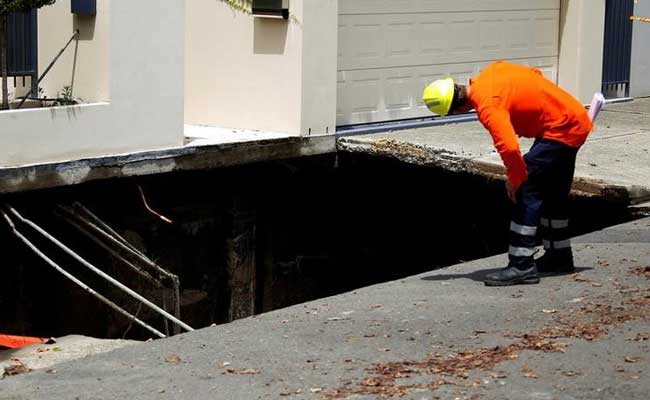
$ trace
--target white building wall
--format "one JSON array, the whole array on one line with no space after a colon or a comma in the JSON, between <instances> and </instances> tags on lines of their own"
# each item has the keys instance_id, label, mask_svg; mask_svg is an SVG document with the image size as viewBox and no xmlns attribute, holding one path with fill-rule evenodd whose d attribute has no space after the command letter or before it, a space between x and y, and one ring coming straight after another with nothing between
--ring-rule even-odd
<instances>
[{"instance_id":1,"label":"white building wall","mask_svg":"<svg viewBox=\"0 0 650 400\"><path fill-rule=\"evenodd\" d=\"M584 103L590 103L593 93L601 91L602 81L602 72L604 37L605 0L562 0L560 19L560 50L558 74L558 85L571 93Z\"/></svg>"},{"instance_id":2,"label":"white building wall","mask_svg":"<svg viewBox=\"0 0 650 400\"><path fill-rule=\"evenodd\" d=\"M183 141L184 2L176 0L101 0L95 23L95 38L83 43L84 32L79 47L76 68L75 95L84 95L96 102L78 106L4 111L0 113L0 166L14 166L79 159L179 146ZM61 0L44 10L39 22L39 36L46 35L45 44L57 43L56 52L62 47L57 38L69 38L76 24L70 17L70 0ZM45 83L47 90L58 90L70 82L72 61L67 57L58 71ZM101 66L108 59L108 69Z\"/></svg>"},{"instance_id":3,"label":"white building wall","mask_svg":"<svg viewBox=\"0 0 650 400\"><path fill-rule=\"evenodd\" d=\"M632 49L630 95L634 97L650 96L650 22L633 21L633 36ZM635 3L634 14L639 17L650 18L650 0L638 0Z\"/></svg>"},{"instance_id":4,"label":"white building wall","mask_svg":"<svg viewBox=\"0 0 650 400\"><path fill-rule=\"evenodd\" d=\"M302 63L302 78L301 131L302 135L311 135L334 134L336 127L337 88L338 24L338 0L303 0L305 5L303 11L304 29Z\"/></svg>"},{"instance_id":5,"label":"white building wall","mask_svg":"<svg viewBox=\"0 0 650 400\"><path fill-rule=\"evenodd\" d=\"M110 69L111 55L109 50L111 41L111 8L113 0L101 0L97 2L97 16L76 16L71 13L70 6L70 0L59 0L55 5L44 7L39 10L38 48L39 74L44 72L50 63L69 40L76 29L80 31L79 40L72 43L54 65L40 85L45 95L50 98L56 97L62 90L64 86L73 86L73 96L78 97L87 102L110 101Z\"/></svg>"},{"instance_id":6,"label":"white building wall","mask_svg":"<svg viewBox=\"0 0 650 400\"><path fill-rule=\"evenodd\" d=\"M185 122L190 124L253 129L292 133L297 134L300 129L300 108L302 40L303 28L298 22L302 16L302 0L292 0L291 11L295 21L255 18L218 0L191 0L186 2L186 57Z\"/></svg>"},{"instance_id":7,"label":"white building wall","mask_svg":"<svg viewBox=\"0 0 650 400\"><path fill-rule=\"evenodd\" d=\"M291 17L289 21L254 17L247 13L234 9L221 0L192 0L186 2L186 89L185 122L190 124L282 132L293 135L304 135L333 132L336 101L336 14L337 2L333 0L291 0L290 5Z\"/></svg>"}]
</instances>

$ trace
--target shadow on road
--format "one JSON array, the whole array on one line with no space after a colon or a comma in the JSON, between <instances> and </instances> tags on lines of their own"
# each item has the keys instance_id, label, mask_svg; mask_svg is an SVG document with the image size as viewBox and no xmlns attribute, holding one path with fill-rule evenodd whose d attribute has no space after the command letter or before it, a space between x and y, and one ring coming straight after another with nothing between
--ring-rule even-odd
<instances>
[{"instance_id":1,"label":"shadow on road","mask_svg":"<svg viewBox=\"0 0 650 400\"><path fill-rule=\"evenodd\" d=\"M431 281L442 281L458 279L468 279L479 282L483 282L487 274L498 271L503 268L490 268L471 272L466 274L438 274L426 276L421 278L422 280ZM580 273L584 271L594 269L590 267L576 267L575 271L571 273L560 274L552 275L554 276L571 275L575 273ZM539 275L543 278L550 277L542 274Z\"/></svg>"}]
</instances>

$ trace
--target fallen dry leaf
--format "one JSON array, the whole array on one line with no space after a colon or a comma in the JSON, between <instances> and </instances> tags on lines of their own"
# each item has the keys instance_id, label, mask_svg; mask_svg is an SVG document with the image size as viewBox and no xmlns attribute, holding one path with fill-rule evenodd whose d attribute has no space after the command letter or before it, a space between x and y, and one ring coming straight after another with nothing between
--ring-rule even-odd
<instances>
[{"instance_id":1,"label":"fallen dry leaf","mask_svg":"<svg viewBox=\"0 0 650 400\"><path fill-rule=\"evenodd\" d=\"M640 361L641 359L641 357L637 356L626 356L624 360L628 363L636 363Z\"/></svg>"},{"instance_id":2,"label":"fallen dry leaf","mask_svg":"<svg viewBox=\"0 0 650 400\"><path fill-rule=\"evenodd\" d=\"M4 374L8 376L13 376L25 373L31 372L32 370L25 365L22 361L13 359L14 364L12 365L4 368Z\"/></svg>"},{"instance_id":3,"label":"fallen dry leaf","mask_svg":"<svg viewBox=\"0 0 650 400\"><path fill-rule=\"evenodd\" d=\"M363 380L360 385L373 387L377 386L380 386L381 383L378 378L370 378Z\"/></svg>"},{"instance_id":4,"label":"fallen dry leaf","mask_svg":"<svg viewBox=\"0 0 650 400\"><path fill-rule=\"evenodd\" d=\"M310 392L313 393L318 393L322 391L322 388L318 387L314 387L316 388L310 388Z\"/></svg>"},{"instance_id":5,"label":"fallen dry leaf","mask_svg":"<svg viewBox=\"0 0 650 400\"><path fill-rule=\"evenodd\" d=\"M252 375L259 374L260 372L259 370L251 369L244 369L242 370L241 370L237 373L244 375Z\"/></svg>"},{"instance_id":6,"label":"fallen dry leaf","mask_svg":"<svg viewBox=\"0 0 650 400\"><path fill-rule=\"evenodd\" d=\"M557 310L553 309L543 309L542 312L548 314L552 314L557 313Z\"/></svg>"},{"instance_id":7,"label":"fallen dry leaf","mask_svg":"<svg viewBox=\"0 0 650 400\"><path fill-rule=\"evenodd\" d=\"M627 339L625 340L632 341L645 341L650 340L650 334L644 334L638 333L636 337Z\"/></svg>"},{"instance_id":8,"label":"fallen dry leaf","mask_svg":"<svg viewBox=\"0 0 650 400\"><path fill-rule=\"evenodd\" d=\"M174 354L167 356L165 359L166 362L170 364L175 365L179 364L181 362L181 358L177 355L172 355Z\"/></svg>"},{"instance_id":9,"label":"fallen dry leaf","mask_svg":"<svg viewBox=\"0 0 650 400\"><path fill-rule=\"evenodd\" d=\"M255 369L243 369L227 368L225 372L222 374L227 374L248 375L255 375L260 373L260 371Z\"/></svg>"},{"instance_id":10,"label":"fallen dry leaf","mask_svg":"<svg viewBox=\"0 0 650 400\"><path fill-rule=\"evenodd\" d=\"M644 266L646 267L640 266L642 267L637 267L633 269L629 272L630 274L644 277L650 279L650 266Z\"/></svg>"},{"instance_id":11,"label":"fallen dry leaf","mask_svg":"<svg viewBox=\"0 0 650 400\"><path fill-rule=\"evenodd\" d=\"M521 370L523 374L523 376L528 378L537 379L537 376L531 368L526 365L524 365Z\"/></svg>"}]
</instances>

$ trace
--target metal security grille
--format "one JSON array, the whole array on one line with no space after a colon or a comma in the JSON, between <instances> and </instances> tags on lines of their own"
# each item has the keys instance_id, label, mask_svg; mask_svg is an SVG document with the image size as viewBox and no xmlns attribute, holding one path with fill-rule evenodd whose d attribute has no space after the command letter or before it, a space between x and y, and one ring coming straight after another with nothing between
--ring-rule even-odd
<instances>
[{"instance_id":1,"label":"metal security grille","mask_svg":"<svg viewBox=\"0 0 650 400\"><path fill-rule=\"evenodd\" d=\"M32 82L36 80L37 76L37 11L33 10L27 13L14 13L9 15L7 20L8 40L8 75L15 77L24 77L28 76L32 77Z\"/></svg>"},{"instance_id":2,"label":"metal security grille","mask_svg":"<svg viewBox=\"0 0 650 400\"><path fill-rule=\"evenodd\" d=\"M603 70L603 79L602 90L605 95L609 97L617 97L620 93L624 93L625 98L629 96L630 86L630 78L633 25L630 18L633 14L634 6L634 0L607 0L606 5L604 45Z\"/></svg>"}]
</instances>

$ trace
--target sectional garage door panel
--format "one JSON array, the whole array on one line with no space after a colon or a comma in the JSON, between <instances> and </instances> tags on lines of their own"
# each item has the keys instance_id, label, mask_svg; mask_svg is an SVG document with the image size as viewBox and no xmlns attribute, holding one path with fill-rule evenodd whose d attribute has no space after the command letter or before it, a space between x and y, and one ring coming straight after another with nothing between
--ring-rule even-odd
<instances>
[{"instance_id":1,"label":"sectional garage door panel","mask_svg":"<svg viewBox=\"0 0 650 400\"><path fill-rule=\"evenodd\" d=\"M339 14L343 15L354 14L376 14L417 13L436 12L434 13L449 12L468 12L487 11L548 9L552 10L556 10L560 8L560 0L339 0Z\"/></svg>"},{"instance_id":2,"label":"sectional garage door panel","mask_svg":"<svg viewBox=\"0 0 650 400\"><path fill-rule=\"evenodd\" d=\"M506 59L553 56L557 55L558 41L558 15L556 11L537 11L492 12L480 13L458 13L392 14L339 16L339 69L345 70L349 69L378 68L411 65L427 65L443 63L473 62L490 59Z\"/></svg>"},{"instance_id":3,"label":"sectional garage door panel","mask_svg":"<svg viewBox=\"0 0 650 400\"><path fill-rule=\"evenodd\" d=\"M550 79L556 79L559 27L559 0L444 1L440 0L340 0L338 78L338 109L337 124L342 125L418 117L427 115L427 111L420 103L420 95L424 86L433 79L450 74L462 81L477 73L481 67L495 60L504 59L541 67Z\"/></svg>"},{"instance_id":4,"label":"sectional garage door panel","mask_svg":"<svg viewBox=\"0 0 650 400\"><path fill-rule=\"evenodd\" d=\"M338 125L344 125L366 123L421 117L431 115L420 100L421 91L430 81L452 75L460 82L467 83L470 77L476 74L491 61L482 62L371 69L344 71L338 71L338 92L337 119ZM549 80L557 81L557 57L541 58L515 59L511 61L532 66L540 69Z\"/></svg>"}]
</instances>

